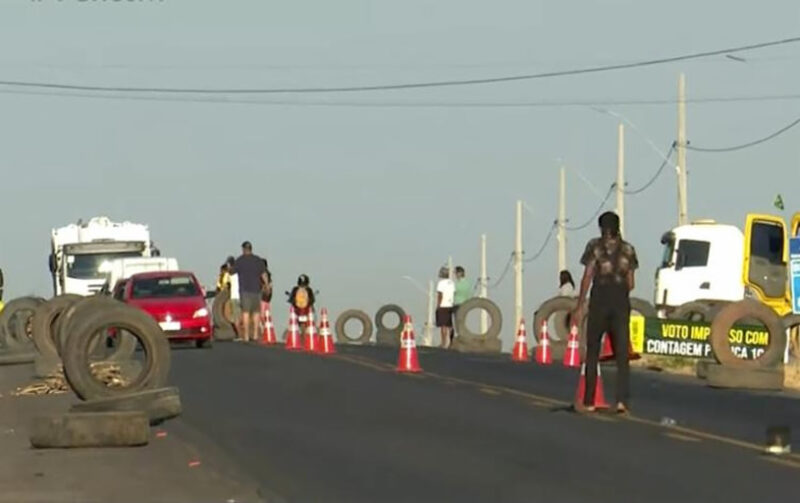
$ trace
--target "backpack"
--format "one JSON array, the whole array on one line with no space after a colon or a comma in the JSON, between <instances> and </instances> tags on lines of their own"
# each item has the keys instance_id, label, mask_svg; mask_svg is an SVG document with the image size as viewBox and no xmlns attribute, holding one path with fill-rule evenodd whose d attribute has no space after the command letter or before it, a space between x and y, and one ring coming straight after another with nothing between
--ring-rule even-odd
<instances>
[{"instance_id":1,"label":"backpack","mask_svg":"<svg viewBox=\"0 0 800 503\"><path fill-rule=\"evenodd\" d=\"M294 301L296 307L300 309L306 309L309 305L309 295L307 289L303 287L300 287L296 289Z\"/></svg>"}]
</instances>

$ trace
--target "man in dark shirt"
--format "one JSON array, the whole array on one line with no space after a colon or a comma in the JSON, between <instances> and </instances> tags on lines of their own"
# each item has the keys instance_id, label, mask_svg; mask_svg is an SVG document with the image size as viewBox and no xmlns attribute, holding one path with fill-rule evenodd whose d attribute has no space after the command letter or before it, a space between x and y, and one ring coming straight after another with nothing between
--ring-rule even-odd
<instances>
[{"instance_id":1,"label":"man in dark shirt","mask_svg":"<svg viewBox=\"0 0 800 503\"><path fill-rule=\"evenodd\" d=\"M250 327L252 324L252 340L258 340L258 318L260 311L262 285L269 284L266 261L252 253L252 244L246 240L242 245L242 255L236 259L233 269L238 276L241 311L241 321L243 333L240 338L247 343L250 339Z\"/></svg>"},{"instance_id":2,"label":"man in dark shirt","mask_svg":"<svg viewBox=\"0 0 800 503\"><path fill-rule=\"evenodd\" d=\"M638 261L634 247L621 238L619 218L614 212L606 212L599 217L601 237L590 240L580 261L585 267L578 300L578 306L572 320L582 320L585 309L585 298L591 284L588 314L586 340L585 382L586 388L584 397L583 410L593 413L598 364L602 335L607 332L610 336L618 369L616 393L617 410L620 414L627 412L629 388L629 366L628 357L630 308L629 293L634 287L634 272L638 267Z\"/></svg>"}]
</instances>

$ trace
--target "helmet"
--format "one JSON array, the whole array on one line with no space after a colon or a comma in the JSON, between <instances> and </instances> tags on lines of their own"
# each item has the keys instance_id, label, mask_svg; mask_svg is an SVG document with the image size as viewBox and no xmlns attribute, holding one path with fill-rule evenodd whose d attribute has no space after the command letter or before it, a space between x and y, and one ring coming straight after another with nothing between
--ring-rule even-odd
<instances>
[{"instance_id":1,"label":"helmet","mask_svg":"<svg viewBox=\"0 0 800 503\"><path fill-rule=\"evenodd\" d=\"M302 274L298 277L297 282L298 286L308 286L310 282L310 278L306 275Z\"/></svg>"}]
</instances>

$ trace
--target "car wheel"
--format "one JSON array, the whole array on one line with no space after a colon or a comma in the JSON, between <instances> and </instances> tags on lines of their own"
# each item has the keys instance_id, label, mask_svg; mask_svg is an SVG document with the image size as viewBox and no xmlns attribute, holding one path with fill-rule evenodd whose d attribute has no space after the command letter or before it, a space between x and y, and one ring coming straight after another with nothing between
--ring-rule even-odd
<instances>
[{"instance_id":1,"label":"car wheel","mask_svg":"<svg viewBox=\"0 0 800 503\"><path fill-rule=\"evenodd\" d=\"M208 338L204 339L200 339L195 341L195 344L197 348L202 349L207 349L212 347L213 343L211 338Z\"/></svg>"}]
</instances>

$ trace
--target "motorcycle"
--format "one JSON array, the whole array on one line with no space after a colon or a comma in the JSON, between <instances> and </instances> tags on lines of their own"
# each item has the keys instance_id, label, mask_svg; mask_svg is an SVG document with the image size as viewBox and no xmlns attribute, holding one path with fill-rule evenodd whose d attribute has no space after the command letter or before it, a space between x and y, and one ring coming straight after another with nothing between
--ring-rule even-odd
<instances>
[{"instance_id":1,"label":"motorcycle","mask_svg":"<svg viewBox=\"0 0 800 503\"><path fill-rule=\"evenodd\" d=\"M305 334L310 318L309 314L313 315L314 319L317 319L316 307L312 304L302 311L295 307L300 334ZM286 291L284 292L287 297L287 303L292 304L291 292ZM319 295L319 290L313 290L315 300Z\"/></svg>"}]
</instances>

